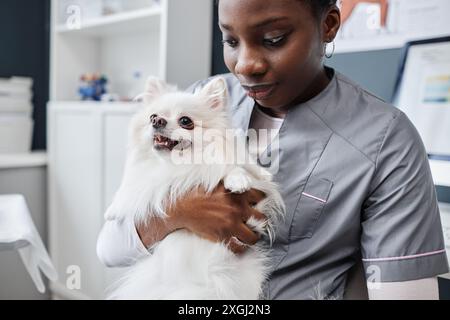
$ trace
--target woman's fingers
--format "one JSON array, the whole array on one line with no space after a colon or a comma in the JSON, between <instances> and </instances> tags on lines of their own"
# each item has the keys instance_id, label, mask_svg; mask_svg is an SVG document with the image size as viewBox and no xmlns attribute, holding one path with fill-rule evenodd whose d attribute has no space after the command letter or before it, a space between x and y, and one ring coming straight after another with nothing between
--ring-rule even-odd
<instances>
[{"instance_id":1,"label":"woman's fingers","mask_svg":"<svg viewBox=\"0 0 450 320\"><path fill-rule=\"evenodd\" d=\"M260 190L252 189L245 193L245 195L247 198L247 202L251 204L256 204L258 203L266 197L266 194Z\"/></svg>"},{"instance_id":2,"label":"woman's fingers","mask_svg":"<svg viewBox=\"0 0 450 320\"><path fill-rule=\"evenodd\" d=\"M198 228L202 233L204 238L208 238L212 241L225 241L231 251L237 254L240 254L246 251L248 247L257 243L260 238L260 234L253 231L251 225L247 225L246 223L250 217L263 222L267 218L260 212L252 207L266 197L265 193L254 188L242 194L231 193L225 189L223 183L220 183L215 189L204 201L207 201L207 211L214 214L204 216L219 217L228 217L226 222L223 227L216 225L218 232L208 232L214 229L214 223L211 228ZM200 193L205 192L200 187L198 191ZM217 219L218 224L221 219Z\"/></svg>"},{"instance_id":3,"label":"woman's fingers","mask_svg":"<svg viewBox=\"0 0 450 320\"><path fill-rule=\"evenodd\" d=\"M259 211L252 207L248 207L245 211L242 212L242 218L245 223L247 223L250 218L252 218L259 221L266 221L267 219L267 217Z\"/></svg>"},{"instance_id":4,"label":"woman's fingers","mask_svg":"<svg viewBox=\"0 0 450 320\"><path fill-rule=\"evenodd\" d=\"M236 254L241 254L245 252L247 249L249 247L242 242L236 237L231 237L229 241L228 242L228 248L233 252Z\"/></svg>"},{"instance_id":5,"label":"woman's fingers","mask_svg":"<svg viewBox=\"0 0 450 320\"><path fill-rule=\"evenodd\" d=\"M258 220L262 220L263 221L267 220L267 217L259 211L253 208L249 208L249 217L252 217Z\"/></svg>"},{"instance_id":6,"label":"woman's fingers","mask_svg":"<svg viewBox=\"0 0 450 320\"><path fill-rule=\"evenodd\" d=\"M240 254L246 251L248 247L257 243L260 237L260 236L249 228L246 224L242 223L237 228L234 232L232 237L229 239L228 244L229 249L235 253Z\"/></svg>"},{"instance_id":7,"label":"woman's fingers","mask_svg":"<svg viewBox=\"0 0 450 320\"><path fill-rule=\"evenodd\" d=\"M254 245L259 239L260 238L258 234L257 234L249 228L246 224L242 223L238 227L234 235L242 242L247 245Z\"/></svg>"}]
</instances>

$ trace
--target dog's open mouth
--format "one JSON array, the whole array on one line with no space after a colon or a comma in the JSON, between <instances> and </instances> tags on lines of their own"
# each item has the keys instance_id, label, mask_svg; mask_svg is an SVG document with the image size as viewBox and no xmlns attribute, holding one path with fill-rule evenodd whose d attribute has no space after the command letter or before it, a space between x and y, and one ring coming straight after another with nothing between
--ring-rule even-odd
<instances>
[{"instance_id":1,"label":"dog's open mouth","mask_svg":"<svg viewBox=\"0 0 450 320\"><path fill-rule=\"evenodd\" d=\"M171 151L181 142L177 140L173 140L167 137L160 134L156 133L153 140L154 146L157 150L167 150Z\"/></svg>"}]
</instances>

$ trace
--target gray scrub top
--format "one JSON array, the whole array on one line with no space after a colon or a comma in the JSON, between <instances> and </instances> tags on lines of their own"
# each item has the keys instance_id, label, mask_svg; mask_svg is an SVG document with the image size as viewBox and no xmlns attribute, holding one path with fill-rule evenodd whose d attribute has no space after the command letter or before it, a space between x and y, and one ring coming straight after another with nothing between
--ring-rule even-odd
<instances>
[{"instance_id":1,"label":"gray scrub top","mask_svg":"<svg viewBox=\"0 0 450 320\"><path fill-rule=\"evenodd\" d=\"M406 281L430 277L449 272L436 194L425 150L417 131L404 113L373 95L333 69L327 68L332 80L324 91L308 101L292 107L286 116L278 136L279 145L275 158L270 146L261 157L261 164L277 162L273 178L279 185L286 207L286 218L278 228L272 254L273 269L265 290L266 299L280 299L343 298L344 291L349 269L362 259L367 279L376 282ZM222 75L228 84L230 113L233 127L247 131L255 102L247 96L237 79L231 74ZM190 90L203 86L210 78L193 85Z\"/></svg>"}]
</instances>

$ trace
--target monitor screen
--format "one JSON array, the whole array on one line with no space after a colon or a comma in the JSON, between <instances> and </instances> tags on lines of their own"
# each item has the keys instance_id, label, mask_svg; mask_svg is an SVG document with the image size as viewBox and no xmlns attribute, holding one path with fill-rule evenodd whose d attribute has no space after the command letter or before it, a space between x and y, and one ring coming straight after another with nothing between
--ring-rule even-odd
<instances>
[{"instance_id":1,"label":"monitor screen","mask_svg":"<svg viewBox=\"0 0 450 320\"><path fill-rule=\"evenodd\" d=\"M411 42L405 45L393 100L394 104L406 113L417 129L423 141L429 157L434 180L436 185L450 186L450 37L438 38Z\"/></svg>"}]
</instances>

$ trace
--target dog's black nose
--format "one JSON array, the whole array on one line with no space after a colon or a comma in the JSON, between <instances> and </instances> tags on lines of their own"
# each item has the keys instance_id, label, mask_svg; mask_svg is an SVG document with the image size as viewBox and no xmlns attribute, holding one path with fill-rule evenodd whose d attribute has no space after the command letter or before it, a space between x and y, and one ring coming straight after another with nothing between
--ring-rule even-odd
<instances>
[{"instance_id":1,"label":"dog's black nose","mask_svg":"<svg viewBox=\"0 0 450 320\"><path fill-rule=\"evenodd\" d=\"M164 128L167 124L167 121L163 118L157 116L152 118L152 126L156 129Z\"/></svg>"}]
</instances>

